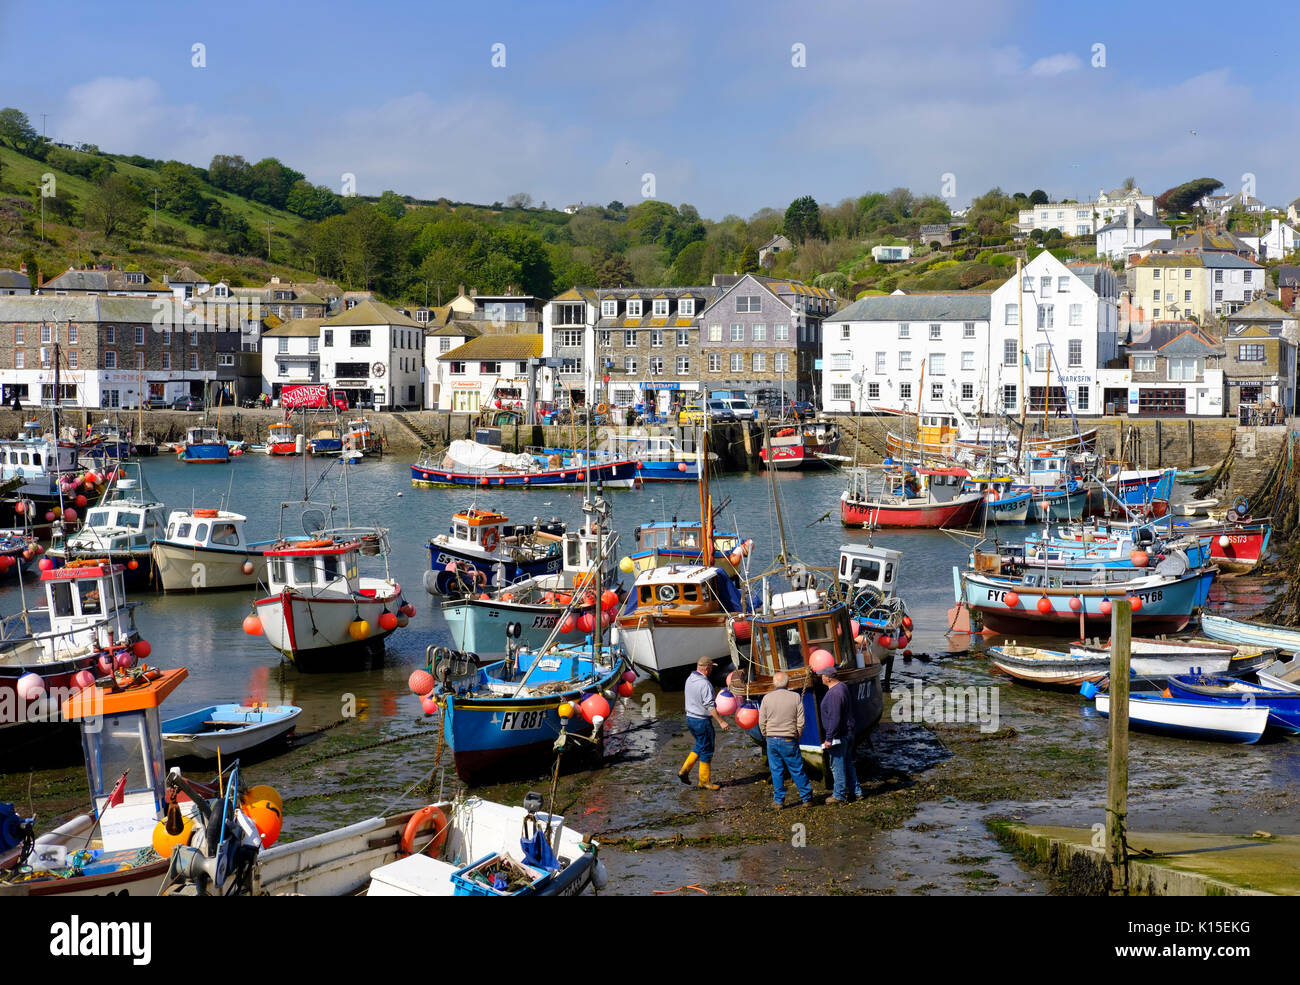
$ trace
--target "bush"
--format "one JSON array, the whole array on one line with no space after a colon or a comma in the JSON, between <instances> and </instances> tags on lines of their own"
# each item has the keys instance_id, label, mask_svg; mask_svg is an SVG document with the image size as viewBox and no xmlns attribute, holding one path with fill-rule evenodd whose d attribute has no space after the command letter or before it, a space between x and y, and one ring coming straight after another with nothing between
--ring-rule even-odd
<instances>
[{"instance_id":1,"label":"bush","mask_svg":"<svg viewBox=\"0 0 1300 985\"><path fill-rule=\"evenodd\" d=\"M992 255L990 262L994 267L1001 268L1005 268L1014 267L1015 263L1015 259L1012 255L1004 253Z\"/></svg>"},{"instance_id":2,"label":"bush","mask_svg":"<svg viewBox=\"0 0 1300 985\"><path fill-rule=\"evenodd\" d=\"M930 272L957 266L958 265L958 261L954 259L945 259L933 263L928 269Z\"/></svg>"},{"instance_id":3,"label":"bush","mask_svg":"<svg viewBox=\"0 0 1300 985\"><path fill-rule=\"evenodd\" d=\"M979 252L975 258L978 263L991 263L994 256L993 252L990 250L984 250Z\"/></svg>"},{"instance_id":4,"label":"bush","mask_svg":"<svg viewBox=\"0 0 1300 985\"><path fill-rule=\"evenodd\" d=\"M990 264L976 263L961 271L959 278L959 286L964 289L972 287L994 279L1001 279L998 269Z\"/></svg>"},{"instance_id":5,"label":"bush","mask_svg":"<svg viewBox=\"0 0 1300 985\"><path fill-rule=\"evenodd\" d=\"M881 279L878 286L881 291L887 294L891 293L898 287L898 278L895 276L889 276Z\"/></svg>"}]
</instances>

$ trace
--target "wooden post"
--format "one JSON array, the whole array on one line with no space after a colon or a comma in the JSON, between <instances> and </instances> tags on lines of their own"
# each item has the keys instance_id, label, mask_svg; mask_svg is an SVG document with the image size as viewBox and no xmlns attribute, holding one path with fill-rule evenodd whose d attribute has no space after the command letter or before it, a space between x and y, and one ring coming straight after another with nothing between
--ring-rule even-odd
<instances>
[{"instance_id":1,"label":"wooden post","mask_svg":"<svg viewBox=\"0 0 1300 985\"><path fill-rule=\"evenodd\" d=\"M1129 598L1113 599L1109 689L1110 700L1106 813L1106 852L1111 868L1111 895L1127 895L1129 886L1126 836L1129 728L1129 679L1132 609Z\"/></svg>"}]
</instances>

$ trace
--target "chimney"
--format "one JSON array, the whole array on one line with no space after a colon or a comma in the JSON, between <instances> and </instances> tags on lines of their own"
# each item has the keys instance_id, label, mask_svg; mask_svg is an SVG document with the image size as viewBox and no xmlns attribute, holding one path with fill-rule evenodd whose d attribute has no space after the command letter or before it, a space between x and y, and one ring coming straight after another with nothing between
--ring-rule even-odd
<instances>
[{"instance_id":1,"label":"chimney","mask_svg":"<svg viewBox=\"0 0 1300 985\"><path fill-rule=\"evenodd\" d=\"M1127 216L1127 243L1131 244L1135 244L1135 204L1130 201L1126 208Z\"/></svg>"},{"instance_id":2,"label":"chimney","mask_svg":"<svg viewBox=\"0 0 1300 985\"><path fill-rule=\"evenodd\" d=\"M280 284L280 277L277 275L273 275L271 278L271 284Z\"/></svg>"},{"instance_id":3,"label":"chimney","mask_svg":"<svg viewBox=\"0 0 1300 985\"><path fill-rule=\"evenodd\" d=\"M20 262L19 272L25 274L27 273L27 266L24 262Z\"/></svg>"},{"instance_id":4,"label":"chimney","mask_svg":"<svg viewBox=\"0 0 1300 985\"><path fill-rule=\"evenodd\" d=\"M458 284L458 291L460 296L465 296L465 286L462 284Z\"/></svg>"}]
</instances>

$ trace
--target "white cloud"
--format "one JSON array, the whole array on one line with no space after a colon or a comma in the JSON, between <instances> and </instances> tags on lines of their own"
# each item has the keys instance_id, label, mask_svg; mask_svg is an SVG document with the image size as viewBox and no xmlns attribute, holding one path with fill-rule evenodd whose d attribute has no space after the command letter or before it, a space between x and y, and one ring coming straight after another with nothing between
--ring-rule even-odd
<instances>
[{"instance_id":1,"label":"white cloud","mask_svg":"<svg viewBox=\"0 0 1300 985\"><path fill-rule=\"evenodd\" d=\"M1082 65L1081 59L1076 55L1069 53L1059 53L1039 59L1030 66L1029 73L1036 76L1055 76L1080 69Z\"/></svg>"}]
</instances>

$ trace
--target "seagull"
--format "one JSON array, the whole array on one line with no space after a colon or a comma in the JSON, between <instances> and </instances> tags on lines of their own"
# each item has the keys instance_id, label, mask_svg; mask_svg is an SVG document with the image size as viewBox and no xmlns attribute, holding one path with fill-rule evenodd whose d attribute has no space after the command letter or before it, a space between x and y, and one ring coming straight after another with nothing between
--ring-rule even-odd
<instances>
[{"instance_id":1,"label":"seagull","mask_svg":"<svg viewBox=\"0 0 1300 985\"><path fill-rule=\"evenodd\" d=\"M1194 136L1198 134L1196 129L1191 129L1190 128L1189 133Z\"/></svg>"}]
</instances>

